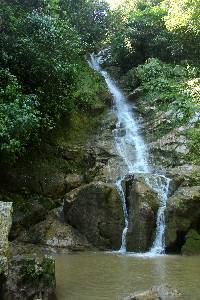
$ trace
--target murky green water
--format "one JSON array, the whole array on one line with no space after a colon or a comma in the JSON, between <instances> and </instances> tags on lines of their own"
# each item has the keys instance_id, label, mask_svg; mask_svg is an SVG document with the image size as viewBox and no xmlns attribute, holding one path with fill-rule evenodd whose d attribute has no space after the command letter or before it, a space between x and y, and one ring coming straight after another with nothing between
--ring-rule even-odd
<instances>
[{"instance_id":1,"label":"murky green water","mask_svg":"<svg viewBox=\"0 0 200 300\"><path fill-rule=\"evenodd\" d=\"M57 294L58 300L112 300L120 299L124 296L126 296L132 292L147 289L154 285L165 283L169 284L183 292L187 300L200 300L200 257L163 256L152 258L144 257L146 258L96 252L98 253L78 253L59 255L56 261L57 283Z\"/></svg>"}]
</instances>

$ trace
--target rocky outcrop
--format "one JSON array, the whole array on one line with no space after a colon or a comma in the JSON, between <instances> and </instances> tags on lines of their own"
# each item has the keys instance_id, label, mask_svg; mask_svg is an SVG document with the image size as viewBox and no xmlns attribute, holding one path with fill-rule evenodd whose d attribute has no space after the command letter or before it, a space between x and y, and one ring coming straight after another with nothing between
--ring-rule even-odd
<instances>
[{"instance_id":1,"label":"rocky outcrop","mask_svg":"<svg viewBox=\"0 0 200 300\"><path fill-rule=\"evenodd\" d=\"M149 174L145 174L145 176L140 174L131 176L128 176L124 181L124 185L125 193L127 201L128 213L128 218L129 224L127 236L127 250L132 251L138 252L142 252L147 251L151 247L154 236L156 225L156 221L157 211L159 206L159 202L158 195L150 187L144 179L150 177L154 175Z\"/></svg>"},{"instance_id":2,"label":"rocky outcrop","mask_svg":"<svg viewBox=\"0 0 200 300\"><path fill-rule=\"evenodd\" d=\"M101 182L95 182L83 186L66 195L64 202L64 215L66 222L74 227L87 237L88 241L92 243L95 246L101 249L120 249L121 237L124 226L124 219L123 212L118 191L112 185Z\"/></svg>"},{"instance_id":3,"label":"rocky outcrop","mask_svg":"<svg viewBox=\"0 0 200 300\"><path fill-rule=\"evenodd\" d=\"M194 186L190 187L180 187L168 200L166 212L166 245L168 251L180 251L185 242L185 237L188 231L192 228L200 232L200 186Z\"/></svg>"},{"instance_id":4,"label":"rocky outcrop","mask_svg":"<svg viewBox=\"0 0 200 300\"><path fill-rule=\"evenodd\" d=\"M78 251L87 249L91 248L86 238L70 225L63 223L62 216L62 207L50 212L45 220L31 227L25 231L17 238L17 242L31 243L50 247L61 248L68 250Z\"/></svg>"},{"instance_id":5,"label":"rocky outcrop","mask_svg":"<svg viewBox=\"0 0 200 300\"><path fill-rule=\"evenodd\" d=\"M55 264L54 260L50 257L46 256L42 259L40 259L36 256L17 256L12 258L9 264L8 278L4 287L3 300L17 300L38 299L47 300L54 295L55 287L56 283L55 278Z\"/></svg>"},{"instance_id":6,"label":"rocky outcrop","mask_svg":"<svg viewBox=\"0 0 200 300\"><path fill-rule=\"evenodd\" d=\"M192 164L186 164L172 168L169 168L168 167L166 176L170 178L171 178L170 187L170 192L171 196L175 191L177 191L179 187L189 187L196 186L200 184L200 166Z\"/></svg>"},{"instance_id":7,"label":"rocky outcrop","mask_svg":"<svg viewBox=\"0 0 200 300\"><path fill-rule=\"evenodd\" d=\"M184 300L184 298L182 294L175 289L167 285L160 285L162 286L157 286L153 287L149 290L142 292L132 294L122 300Z\"/></svg>"},{"instance_id":8,"label":"rocky outcrop","mask_svg":"<svg viewBox=\"0 0 200 300\"><path fill-rule=\"evenodd\" d=\"M182 133L177 129L173 129L170 133L164 135L155 141L149 143L149 147L151 156L153 161L165 166L166 167L181 165L184 163L184 156L188 154L189 152L189 147L187 146L188 140L184 134L184 133L180 134Z\"/></svg>"}]
</instances>

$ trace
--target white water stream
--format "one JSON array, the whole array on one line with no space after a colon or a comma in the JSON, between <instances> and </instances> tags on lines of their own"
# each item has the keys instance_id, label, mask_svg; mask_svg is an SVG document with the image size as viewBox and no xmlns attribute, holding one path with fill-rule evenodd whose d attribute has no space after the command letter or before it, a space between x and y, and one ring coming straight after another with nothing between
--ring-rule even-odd
<instances>
[{"instance_id":1,"label":"white water stream","mask_svg":"<svg viewBox=\"0 0 200 300\"><path fill-rule=\"evenodd\" d=\"M117 119L116 129L114 131L115 144L118 152L125 162L127 169L126 175L139 173L144 175L146 183L158 194L160 202L157 218L157 225L155 238L152 247L148 253L151 255L160 254L164 253L165 247L164 237L165 225L165 218L164 214L166 206L169 186L169 179L164 176L151 173L151 169L148 163L148 153L147 148L139 132L139 125L135 117L133 110L133 106L128 103L124 94L112 79L106 71L101 69L100 63L101 57L93 54L92 53L89 65L103 76L107 84L109 90L113 97L114 103L114 109ZM119 251L123 253L126 252L126 237L128 229L128 214L125 196L122 186L122 182L125 176L123 176L115 181L120 194L125 218L125 227L123 231L121 247ZM153 174L149 177L144 174Z\"/></svg>"}]
</instances>

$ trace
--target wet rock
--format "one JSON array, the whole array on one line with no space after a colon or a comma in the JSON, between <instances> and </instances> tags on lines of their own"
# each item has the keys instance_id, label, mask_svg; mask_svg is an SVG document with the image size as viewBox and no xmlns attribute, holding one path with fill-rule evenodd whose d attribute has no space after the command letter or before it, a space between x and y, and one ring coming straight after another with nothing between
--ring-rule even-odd
<instances>
[{"instance_id":1,"label":"wet rock","mask_svg":"<svg viewBox=\"0 0 200 300\"><path fill-rule=\"evenodd\" d=\"M154 175L148 174L143 175L135 175L131 177L126 178L124 182L125 193L127 201L128 212L129 218L129 226L127 236L127 250L132 251L138 252L142 252L147 251L151 247L154 236L156 225L156 218L159 205L159 201L158 196L146 182L144 177L149 178Z\"/></svg>"},{"instance_id":2,"label":"wet rock","mask_svg":"<svg viewBox=\"0 0 200 300\"><path fill-rule=\"evenodd\" d=\"M181 187L168 199L166 211L166 244L168 251L179 251L185 242L185 236L190 229L193 228L200 232L200 186L193 186L191 187Z\"/></svg>"},{"instance_id":3,"label":"wet rock","mask_svg":"<svg viewBox=\"0 0 200 300\"><path fill-rule=\"evenodd\" d=\"M47 300L54 295L56 282L55 279L55 262L50 256L45 256L42 260L35 256L16 256L11 259L9 266L8 278L6 283L4 287L3 300L17 300L38 299Z\"/></svg>"},{"instance_id":4,"label":"wet rock","mask_svg":"<svg viewBox=\"0 0 200 300\"><path fill-rule=\"evenodd\" d=\"M144 292L135 293L123 299L126 300L182 300L184 299L182 294L175 289L167 285L163 285L159 286L156 286L151 288L151 289Z\"/></svg>"},{"instance_id":5,"label":"wet rock","mask_svg":"<svg viewBox=\"0 0 200 300\"><path fill-rule=\"evenodd\" d=\"M64 202L64 216L67 223L68 223L78 230L87 237L88 241L92 243L95 246L101 249L119 249L121 244L121 237L124 226L124 219L123 212L119 195L115 187L109 184L101 182L95 182L83 186L66 195Z\"/></svg>"},{"instance_id":6,"label":"wet rock","mask_svg":"<svg viewBox=\"0 0 200 300\"><path fill-rule=\"evenodd\" d=\"M196 230L192 229L187 233L186 237L186 241L184 245L181 250L182 254L187 255L200 255L200 235Z\"/></svg>"},{"instance_id":7,"label":"wet rock","mask_svg":"<svg viewBox=\"0 0 200 300\"><path fill-rule=\"evenodd\" d=\"M62 218L61 213L62 208L51 211L45 220L29 228L29 230L24 231L17 239L18 242L32 243L34 244L46 246L50 247L63 248L70 250L78 251L87 249L91 248L86 238L75 229L71 226L62 222Z\"/></svg>"}]
</instances>

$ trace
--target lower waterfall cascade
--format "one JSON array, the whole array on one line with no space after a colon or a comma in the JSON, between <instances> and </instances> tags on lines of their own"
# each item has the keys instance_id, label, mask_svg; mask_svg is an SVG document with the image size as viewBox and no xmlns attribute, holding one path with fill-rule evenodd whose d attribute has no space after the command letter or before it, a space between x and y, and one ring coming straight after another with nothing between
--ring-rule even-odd
<instances>
[{"instance_id":1,"label":"lower waterfall cascade","mask_svg":"<svg viewBox=\"0 0 200 300\"><path fill-rule=\"evenodd\" d=\"M115 113L117 120L116 127L113 131L114 135L114 140L118 154L122 157L127 169L126 174L116 179L115 184L120 194L124 214L125 226L122 234L121 247L119 251L121 253L127 253L126 240L128 229L128 211L126 203L126 198L123 189L122 184L124 177L128 175L141 174L149 187L155 191L159 198L160 204L157 215L156 226L156 234L152 246L147 253L142 253L145 255L157 255L164 254L165 250L165 241L164 237L165 229L165 210L167 202L169 189L170 179L162 175L153 173L148 162L148 151L146 145L139 132L139 125L133 111L133 106L128 103L125 96L115 82L106 71L101 68L101 55L90 54L90 58L89 63L91 67L102 75L113 98L114 113ZM145 176L145 174L151 174L151 177Z\"/></svg>"}]
</instances>

